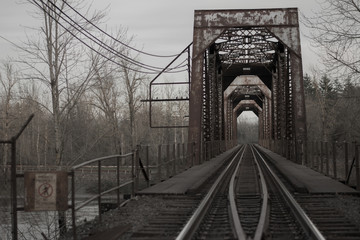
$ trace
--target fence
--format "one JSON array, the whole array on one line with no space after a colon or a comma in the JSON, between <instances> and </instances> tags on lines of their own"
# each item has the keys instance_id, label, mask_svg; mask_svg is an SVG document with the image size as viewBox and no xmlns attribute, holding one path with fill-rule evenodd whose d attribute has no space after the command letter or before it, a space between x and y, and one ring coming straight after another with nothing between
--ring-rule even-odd
<instances>
[{"instance_id":1,"label":"fence","mask_svg":"<svg viewBox=\"0 0 360 240\"><path fill-rule=\"evenodd\" d=\"M102 196L116 191L116 205L120 206L120 189L125 187L130 186L131 195L134 195L139 189L144 188L173 176L179 172L193 165L194 157L194 150L195 143L176 143L172 144L147 146L138 146L134 152L123 155L113 155L90 160L73 167L69 173L71 180L71 196L72 224L73 238L76 239L76 212L94 200L98 200L98 218L101 222L102 208ZM75 206L76 194L76 187L75 185L76 175L90 174L88 172L97 174L97 193L79 204ZM116 185L107 189L103 189L103 181L102 174L105 170L107 176L115 173L116 176L112 176L112 180L116 179ZM121 182L121 172L124 177ZM105 161L109 163L106 165L102 163ZM116 163L114 165L114 159Z\"/></svg>"},{"instance_id":2,"label":"fence","mask_svg":"<svg viewBox=\"0 0 360 240\"><path fill-rule=\"evenodd\" d=\"M138 155L137 150L133 152L128 154L122 155L114 155L93 159L82 163L73 167L69 173L69 176L71 176L71 204L72 220L72 224L73 238L76 239L76 212L91 202L97 199L98 203L98 211L99 221L101 221L102 211L102 196L110 193L116 191L117 201L117 205L120 205L120 189L127 186L131 184L132 194L134 194L135 188L134 183L135 183L134 179L136 178L135 173L134 164L137 160ZM75 203L76 195L75 182L76 172L80 169L84 167L94 165L92 164L97 164L97 194L93 196L76 206ZM102 162L113 160L114 158L116 161L116 186L111 188L104 191L102 189ZM120 169L121 165L127 167L131 167L131 178L123 183L120 182ZM131 156L131 163L120 164L120 160L129 158Z\"/></svg>"},{"instance_id":3,"label":"fence","mask_svg":"<svg viewBox=\"0 0 360 240\"><path fill-rule=\"evenodd\" d=\"M11 165L10 169L11 189L10 195L11 201L11 231L12 239L17 239L18 237L18 230L17 225L18 227L17 215L18 211L23 211L23 208L19 208L17 204L17 178L19 177L23 177L22 175L18 175L17 173L16 164L16 151L17 141L18 139L34 117L33 113L22 126L16 135L15 135L10 139L0 140L0 144L9 144L11 147Z\"/></svg>"},{"instance_id":4,"label":"fence","mask_svg":"<svg viewBox=\"0 0 360 240\"><path fill-rule=\"evenodd\" d=\"M328 142L310 141L304 142L300 141L276 140L262 140L261 145L271 150L288 159L292 159L301 164L335 179L338 180L359 190L360 188L360 178L359 155L359 149L360 145L355 142L351 143L345 142ZM295 149L295 143L296 144L297 154L290 149ZM294 147L288 148L290 143Z\"/></svg>"},{"instance_id":5,"label":"fence","mask_svg":"<svg viewBox=\"0 0 360 240\"><path fill-rule=\"evenodd\" d=\"M133 152L123 155L118 154L89 160L72 167L65 172L65 177L67 174L69 189L70 204L66 203L71 214L72 235L75 240L77 237L77 214L79 214L79 210L88 205L92 202L97 201L97 214L100 222L102 219L102 205L104 205L106 200L116 201L116 203L110 203L116 206L120 205L125 194L134 195L138 190L165 180L181 172L194 165L196 143L175 143L173 144L166 144L146 146L138 146ZM203 143L203 161L206 161L232 147L236 143L232 141L216 141ZM17 166L15 158L16 154L15 149L12 155L14 158L11 167L14 178L24 176L24 174L15 173L18 171L23 173L28 172L55 172L61 168L57 166ZM18 207L16 201L12 201L12 205L14 209L12 212L12 227L13 239L17 239L17 211L23 211L24 207ZM17 190L13 186L11 195L11 199L17 199ZM85 192L80 188L92 187L92 192ZM59 226L60 234L67 228L65 226ZM12 143L9 140L4 143Z\"/></svg>"},{"instance_id":6,"label":"fence","mask_svg":"<svg viewBox=\"0 0 360 240\"><path fill-rule=\"evenodd\" d=\"M351 143L345 142L308 142L307 149L305 165L319 172L323 173L328 176L341 181L348 185L355 186L359 191L360 187L359 149L360 145L355 142Z\"/></svg>"},{"instance_id":7,"label":"fence","mask_svg":"<svg viewBox=\"0 0 360 240\"><path fill-rule=\"evenodd\" d=\"M235 140L230 140L226 141L222 140L219 140L215 141L209 141L204 143L203 154L203 161L207 161L216 156L235 146L237 143L237 141Z\"/></svg>"},{"instance_id":8,"label":"fence","mask_svg":"<svg viewBox=\"0 0 360 240\"><path fill-rule=\"evenodd\" d=\"M139 151L140 158L139 159L139 164L136 168L136 172L141 176L141 171L148 186L164 180L175 175L180 172L194 165L194 151L195 143L175 143L173 144L165 144L146 146L140 146ZM141 182L137 182L137 187L142 186ZM140 177L138 181L142 180Z\"/></svg>"}]
</instances>

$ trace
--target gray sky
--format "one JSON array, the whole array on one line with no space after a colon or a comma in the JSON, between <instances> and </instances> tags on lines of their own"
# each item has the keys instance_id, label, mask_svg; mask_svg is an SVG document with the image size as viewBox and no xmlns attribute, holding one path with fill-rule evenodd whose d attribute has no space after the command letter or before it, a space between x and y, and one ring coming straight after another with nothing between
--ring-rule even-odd
<instances>
[{"instance_id":1,"label":"gray sky","mask_svg":"<svg viewBox=\"0 0 360 240\"><path fill-rule=\"evenodd\" d=\"M92 9L103 9L109 6L107 21L101 28L115 31L120 26L128 28L128 34L135 36L135 46L145 51L157 54L173 54L179 52L192 41L193 25L193 15L195 9L240 9L263 8L278 8L295 7L299 8L300 12L306 15L311 15L312 11L319 7L316 0L273 0L269 1L263 0L187 0L182 1L158 0L93 0ZM0 17L0 36L4 37L14 42L18 43L27 35L32 35L32 30L24 27L35 27L39 26L39 22L31 16L32 6L28 4L19 4L22 0L1 0ZM311 48L308 39L302 35L301 39L302 43L303 63L305 72L309 72L311 67L315 62L316 57ZM16 58L17 54L11 46L12 45L0 38L0 61L10 55ZM301 32L306 32L305 27L301 24L300 28ZM164 66L167 62L159 62L158 66Z\"/></svg>"}]
</instances>

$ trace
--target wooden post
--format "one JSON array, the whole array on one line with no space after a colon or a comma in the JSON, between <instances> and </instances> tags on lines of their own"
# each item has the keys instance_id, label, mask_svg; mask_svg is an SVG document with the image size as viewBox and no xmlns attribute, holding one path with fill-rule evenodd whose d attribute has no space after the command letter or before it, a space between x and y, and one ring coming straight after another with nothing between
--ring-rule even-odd
<instances>
[{"instance_id":1,"label":"wooden post","mask_svg":"<svg viewBox=\"0 0 360 240\"><path fill-rule=\"evenodd\" d=\"M103 221L102 220L101 211L101 194L100 196L101 192L101 161L98 161L98 196L99 194L98 199L98 206L99 218L99 222Z\"/></svg>"},{"instance_id":2,"label":"wooden post","mask_svg":"<svg viewBox=\"0 0 360 240\"><path fill-rule=\"evenodd\" d=\"M182 165L181 152L181 143L178 143L177 146L176 156L177 160L177 168L178 170L182 169Z\"/></svg>"},{"instance_id":3,"label":"wooden post","mask_svg":"<svg viewBox=\"0 0 360 240\"><path fill-rule=\"evenodd\" d=\"M333 156L333 176L336 180L337 178L337 171L336 167L337 169L336 162L336 154L337 156L336 151L336 143L338 142L333 142L333 152L332 150Z\"/></svg>"},{"instance_id":4,"label":"wooden post","mask_svg":"<svg viewBox=\"0 0 360 240\"><path fill-rule=\"evenodd\" d=\"M354 158L352 159L348 175L347 174L345 184L349 184L352 171L353 168L355 163L356 163L358 157L358 153L357 142L355 141L353 142L354 150Z\"/></svg>"},{"instance_id":5,"label":"wooden post","mask_svg":"<svg viewBox=\"0 0 360 240\"><path fill-rule=\"evenodd\" d=\"M120 184L120 157L115 158L117 159L117 170L116 168L117 174L117 186L121 185ZM120 190L118 187L117 192L117 205L120 206Z\"/></svg>"},{"instance_id":6,"label":"wooden post","mask_svg":"<svg viewBox=\"0 0 360 240\"><path fill-rule=\"evenodd\" d=\"M326 175L329 176L329 153L328 142L325 142L326 159Z\"/></svg>"},{"instance_id":7,"label":"wooden post","mask_svg":"<svg viewBox=\"0 0 360 240\"><path fill-rule=\"evenodd\" d=\"M196 155L195 151L196 147L195 149L196 145L195 147L196 143L194 141L192 144L191 159L191 166L194 166L194 162Z\"/></svg>"},{"instance_id":8,"label":"wooden post","mask_svg":"<svg viewBox=\"0 0 360 240\"><path fill-rule=\"evenodd\" d=\"M135 161L136 155L135 157L135 152L133 149L133 152L131 160L132 161L131 168L132 184L132 196L135 196Z\"/></svg>"},{"instance_id":9,"label":"wooden post","mask_svg":"<svg viewBox=\"0 0 360 240\"><path fill-rule=\"evenodd\" d=\"M162 178L161 174L162 176L161 171L161 166L162 162L161 159L162 155L161 153L162 149L162 145L158 145L158 157L157 161L158 173L158 179L160 183Z\"/></svg>"},{"instance_id":10,"label":"wooden post","mask_svg":"<svg viewBox=\"0 0 360 240\"><path fill-rule=\"evenodd\" d=\"M71 172L71 190L72 188L71 196L71 200L72 220L72 225L73 239L76 240L77 240L76 227L76 221L75 204L75 172L73 169Z\"/></svg>"},{"instance_id":11,"label":"wooden post","mask_svg":"<svg viewBox=\"0 0 360 240\"><path fill-rule=\"evenodd\" d=\"M309 145L308 151L309 149L309 167L313 169L314 167L314 143L312 144L311 142Z\"/></svg>"},{"instance_id":12,"label":"wooden post","mask_svg":"<svg viewBox=\"0 0 360 240\"><path fill-rule=\"evenodd\" d=\"M345 167L345 176L344 174L345 181L348 175L349 170L348 161L348 143L346 142L344 142L344 149L345 157L344 161Z\"/></svg>"},{"instance_id":13,"label":"wooden post","mask_svg":"<svg viewBox=\"0 0 360 240\"><path fill-rule=\"evenodd\" d=\"M177 162L176 155L176 143L174 143L173 146L173 151L172 155L173 159L173 166L172 164L173 168L173 176L177 175L176 174L176 166Z\"/></svg>"},{"instance_id":14,"label":"wooden post","mask_svg":"<svg viewBox=\"0 0 360 240\"><path fill-rule=\"evenodd\" d=\"M356 189L359 190L360 190L360 171L359 162L360 164L359 157L359 145L354 145L356 146L355 149L355 157L356 173Z\"/></svg>"},{"instance_id":15,"label":"wooden post","mask_svg":"<svg viewBox=\"0 0 360 240\"><path fill-rule=\"evenodd\" d=\"M300 161L302 165L305 165L304 150L303 152L304 148L304 144L302 140L299 140L299 143L300 147L299 145L300 155Z\"/></svg>"},{"instance_id":16,"label":"wooden post","mask_svg":"<svg viewBox=\"0 0 360 240\"><path fill-rule=\"evenodd\" d=\"M205 161L209 161L211 157L211 142L209 141L207 142L206 143L206 154L207 156Z\"/></svg>"},{"instance_id":17,"label":"wooden post","mask_svg":"<svg viewBox=\"0 0 360 240\"><path fill-rule=\"evenodd\" d=\"M166 178L169 178L170 174L170 165L169 167L170 161L170 146L168 143L166 146Z\"/></svg>"},{"instance_id":18,"label":"wooden post","mask_svg":"<svg viewBox=\"0 0 360 240\"><path fill-rule=\"evenodd\" d=\"M150 179L151 181L149 166L149 146L146 146L145 149L146 165L146 172L148 177L147 186L148 187L150 187Z\"/></svg>"},{"instance_id":19,"label":"wooden post","mask_svg":"<svg viewBox=\"0 0 360 240\"><path fill-rule=\"evenodd\" d=\"M317 164L316 165L317 157L317 143L315 140L313 143L313 147L312 154L313 152L312 162L312 166L314 170L316 170Z\"/></svg>"},{"instance_id":20,"label":"wooden post","mask_svg":"<svg viewBox=\"0 0 360 240\"><path fill-rule=\"evenodd\" d=\"M182 166L183 170L185 168L187 168L187 162L188 162L186 158L185 159L186 154L185 149L185 143L182 143Z\"/></svg>"},{"instance_id":21,"label":"wooden post","mask_svg":"<svg viewBox=\"0 0 360 240\"><path fill-rule=\"evenodd\" d=\"M12 139L11 144L11 202L12 206L11 211L12 231L12 238L13 240L17 240L18 238L17 214L17 190L16 171L16 139Z\"/></svg>"},{"instance_id":22,"label":"wooden post","mask_svg":"<svg viewBox=\"0 0 360 240\"><path fill-rule=\"evenodd\" d=\"M324 142L321 142L320 145L321 145L320 148L320 172L323 173L323 158L324 146Z\"/></svg>"},{"instance_id":23,"label":"wooden post","mask_svg":"<svg viewBox=\"0 0 360 240\"><path fill-rule=\"evenodd\" d=\"M140 158L139 153L140 155L139 151L140 149L138 144L135 149L134 155L135 157L135 194L138 190L139 184L139 172L140 168L139 167L139 156Z\"/></svg>"},{"instance_id":24,"label":"wooden post","mask_svg":"<svg viewBox=\"0 0 360 240\"><path fill-rule=\"evenodd\" d=\"M186 154L187 161L186 166L187 168L191 167L191 161L192 161L190 156L191 152L190 150L191 146L191 143L187 143Z\"/></svg>"}]
</instances>

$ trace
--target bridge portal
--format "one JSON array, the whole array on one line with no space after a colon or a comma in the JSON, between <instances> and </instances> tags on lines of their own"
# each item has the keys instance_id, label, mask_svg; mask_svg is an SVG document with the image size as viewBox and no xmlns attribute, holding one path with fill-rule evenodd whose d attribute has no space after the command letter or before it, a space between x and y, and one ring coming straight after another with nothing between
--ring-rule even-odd
<instances>
[{"instance_id":1,"label":"bridge portal","mask_svg":"<svg viewBox=\"0 0 360 240\"><path fill-rule=\"evenodd\" d=\"M294 8L282 9L230 10L195 10L194 22L193 49L189 111L189 142L196 142L195 162L200 163L207 143L224 140L229 148L237 140L236 127L236 117L243 111L252 110L259 118L259 142L263 145L271 145L277 142L286 143L286 155L294 161L298 161L299 149L297 142L306 140L306 123L302 63L298 15L298 10Z\"/></svg>"}]
</instances>

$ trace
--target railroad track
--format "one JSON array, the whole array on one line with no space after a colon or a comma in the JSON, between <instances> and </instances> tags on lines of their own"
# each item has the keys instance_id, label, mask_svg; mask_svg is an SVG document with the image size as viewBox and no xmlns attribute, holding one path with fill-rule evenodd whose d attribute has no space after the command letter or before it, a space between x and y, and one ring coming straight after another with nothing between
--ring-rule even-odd
<instances>
[{"instance_id":1,"label":"railroad track","mask_svg":"<svg viewBox=\"0 0 360 240\"><path fill-rule=\"evenodd\" d=\"M201 192L184 195L164 196L163 198L170 202L172 207L159 214L157 219L132 235L130 239L246 239L360 239L360 230L328 204L325 204L327 198L333 197L333 195L316 195L291 193L287 189L288 184L284 184L284 180L277 176L255 147L249 145L239 149L232 159L208 182L208 186L204 186Z\"/></svg>"},{"instance_id":2,"label":"railroad track","mask_svg":"<svg viewBox=\"0 0 360 240\"><path fill-rule=\"evenodd\" d=\"M210 177L208 181L200 187L200 189L195 193L190 193L186 195L169 195L161 196L163 200L167 202L167 208L159 213L155 220L151 221L142 228L132 233L131 236L125 238L125 239L132 238L130 239L143 240L154 239L158 240L163 239L175 239L177 235L183 227L199 205L204 197L211 187L213 187L215 182L217 181L219 175L223 173L225 168L229 167L229 162L234 159L231 158L225 161L223 166ZM240 146L239 149L243 149Z\"/></svg>"},{"instance_id":3,"label":"railroad track","mask_svg":"<svg viewBox=\"0 0 360 240\"><path fill-rule=\"evenodd\" d=\"M282 238L293 239L325 239L306 214L275 174L274 174L256 149L250 146L246 146L238 152L229 166L214 184L213 186L177 237L177 239L255 239L271 238L276 239ZM224 191L226 185L228 190Z\"/></svg>"},{"instance_id":4,"label":"railroad track","mask_svg":"<svg viewBox=\"0 0 360 240\"><path fill-rule=\"evenodd\" d=\"M344 215L339 211L340 210L331 203L337 196L333 194L297 194L295 197L297 201L320 230L322 232L326 239L341 240L345 239L350 240L360 239L360 231L359 227L354 224Z\"/></svg>"}]
</instances>

